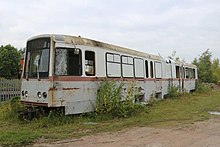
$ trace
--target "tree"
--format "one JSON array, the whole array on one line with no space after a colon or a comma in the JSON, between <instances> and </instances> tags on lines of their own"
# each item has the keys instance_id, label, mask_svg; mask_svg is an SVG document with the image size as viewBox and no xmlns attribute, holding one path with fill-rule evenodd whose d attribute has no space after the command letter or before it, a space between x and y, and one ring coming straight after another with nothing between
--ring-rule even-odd
<instances>
[{"instance_id":1,"label":"tree","mask_svg":"<svg viewBox=\"0 0 220 147\"><path fill-rule=\"evenodd\" d=\"M217 59L214 59L211 67L212 74L213 82L216 83L219 81L220 81L220 65L218 57Z\"/></svg>"},{"instance_id":2,"label":"tree","mask_svg":"<svg viewBox=\"0 0 220 147\"><path fill-rule=\"evenodd\" d=\"M198 69L198 75L199 79L203 82L212 82L212 78L211 65L212 65L211 61L211 57L212 55L210 51L209 50L208 48L199 58L199 60L195 59L194 60L194 64L197 65ZM197 62L197 63L195 62L196 60Z\"/></svg>"},{"instance_id":3,"label":"tree","mask_svg":"<svg viewBox=\"0 0 220 147\"><path fill-rule=\"evenodd\" d=\"M20 53L18 52L16 48L10 45L3 46L3 44L0 48L0 77L8 78L8 79L17 77L17 73L20 67Z\"/></svg>"},{"instance_id":4,"label":"tree","mask_svg":"<svg viewBox=\"0 0 220 147\"><path fill-rule=\"evenodd\" d=\"M211 60L212 54L209 50L208 48L199 58L200 59L195 58L193 62L193 64L197 65L198 69L198 74L199 80L202 80L200 81L204 82L213 83L211 82L217 83L220 79L220 68L219 59L214 59L213 61Z\"/></svg>"}]
</instances>

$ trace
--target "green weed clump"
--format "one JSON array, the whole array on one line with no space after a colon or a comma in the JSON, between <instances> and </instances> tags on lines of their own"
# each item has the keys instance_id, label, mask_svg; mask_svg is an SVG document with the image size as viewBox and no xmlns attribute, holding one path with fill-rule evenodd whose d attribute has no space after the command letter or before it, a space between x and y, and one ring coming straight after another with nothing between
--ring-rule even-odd
<instances>
[{"instance_id":1,"label":"green weed clump","mask_svg":"<svg viewBox=\"0 0 220 147\"><path fill-rule=\"evenodd\" d=\"M132 83L126 88L125 89L125 84L121 82L120 83L112 80L104 80L106 81L101 81L100 85L97 91L96 106L96 114L103 116L107 116L111 118L122 118L131 116L136 113L140 111L142 107L140 104L135 103L135 99L137 98L138 94L138 88L136 88L134 83Z\"/></svg>"},{"instance_id":2,"label":"green weed clump","mask_svg":"<svg viewBox=\"0 0 220 147\"><path fill-rule=\"evenodd\" d=\"M178 87L177 87L173 85L171 86L169 86L168 89L168 96L167 94L168 98L173 98L171 99L176 98L177 98L181 95L180 94L178 91Z\"/></svg>"},{"instance_id":3,"label":"green weed clump","mask_svg":"<svg viewBox=\"0 0 220 147\"><path fill-rule=\"evenodd\" d=\"M211 89L210 85L207 84L202 82L197 82L196 85L196 92L199 93L207 93L211 92L212 89Z\"/></svg>"},{"instance_id":4,"label":"green weed clump","mask_svg":"<svg viewBox=\"0 0 220 147\"><path fill-rule=\"evenodd\" d=\"M0 119L5 119L13 121L19 121L19 117L18 112L22 110L23 108L23 107L20 103L20 99L19 97L15 97L13 98L9 101L8 101L1 103L0 104L1 109L0 110Z\"/></svg>"}]
</instances>

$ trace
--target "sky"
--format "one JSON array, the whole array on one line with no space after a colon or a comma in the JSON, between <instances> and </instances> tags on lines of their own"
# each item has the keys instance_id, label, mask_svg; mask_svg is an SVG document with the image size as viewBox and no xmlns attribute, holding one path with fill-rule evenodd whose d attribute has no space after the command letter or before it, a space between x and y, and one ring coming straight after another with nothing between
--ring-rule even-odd
<instances>
[{"instance_id":1,"label":"sky","mask_svg":"<svg viewBox=\"0 0 220 147\"><path fill-rule=\"evenodd\" d=\"M199 58L200 55L208 49L210 49L213 58L220 58L220 0L0 0L0 45L5 45L10 44L19 49L24 48L26 44L26 40L33 36L41 34L61 34L79 36L105 42L116 45L133 49L140 51L165 57L169 56L175 51L177 57L188 62L192 62L194 58Z\"/></svg>"}]
</instances>

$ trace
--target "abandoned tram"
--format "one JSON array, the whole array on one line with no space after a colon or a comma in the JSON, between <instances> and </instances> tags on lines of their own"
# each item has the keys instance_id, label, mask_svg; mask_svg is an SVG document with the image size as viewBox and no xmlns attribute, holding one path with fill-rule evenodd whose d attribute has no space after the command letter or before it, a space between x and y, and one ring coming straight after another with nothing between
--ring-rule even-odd
<instances>
[{"instance_id":1,"label":"abandoned tram","mask_svg":"<svg viewBox=\"0 0 220 147\"><path fill-rule=\"evenodd\" d=\"M195 65L169 60L165 60L159 56L145 53L93 40L84 38L64 35L57 35L50 34L46 35L40 35L30 38L27 42L27 46L25 54L25 61L22 79L21 96L21 102L26 105L53 108L65 107L65 114L75 114L93 111L99 82L104 79L113 79L117 81L123 81L125 85L135 81L135 84L142 89L143 96L142 101L146 102L153 96L159 99L163 99L168 93L168 87L172 85L178 87L179 92L189 92L195 90L195 84L197 80L197 69Z\"/></svg>"}]
</instances>

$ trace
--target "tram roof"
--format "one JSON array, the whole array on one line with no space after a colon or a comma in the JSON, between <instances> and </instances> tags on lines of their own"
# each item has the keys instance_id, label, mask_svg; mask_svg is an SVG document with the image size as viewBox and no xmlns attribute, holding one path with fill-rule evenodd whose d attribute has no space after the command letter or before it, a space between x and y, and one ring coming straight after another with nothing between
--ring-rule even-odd
<instances>
[{"instance_id":1,"label":"tram roof","mask_svg":"<svg viewBox=\"0 0 220 147\"><path fill-rule=\"evenodd\" d=\"M67 44L82 45L86 45L96 47L104 48L108 49L112 51L120 52L137 56L142 57L158 60L159 60L163 59L159 56L135 50L136 49L131 49L114 45L107 43L106 43L99 41L78 36L63 35L49 34L42 34L44 35L39 35L32 37L29 39L27 40L32 40L38 38L43 38L50 37L54 38L54 41L57 42L63 42Z\"/></svg>"},{"instance_id":2,"label":"tram roof","mask_svg":"<svg viewBox=\"0 0 220 147\"><path fill-rule=\"evenodd\" d=\"M49 37L53 38L55 42L62 42L67 44L82 45L86 45L95 47L106 48L112 51L120 52L133 55L136 56L148 58L156 60L164 60L163 58L157 55L149 54L144 52L138 51L134 49L127 48L102 42L91 39L86 38L79 36L64 35L50 34L41 34L43 35L39 35L32 37L29 39L27 40L31 40L39 38L44 38ZM174 62L174 63L191 67L196 67L195 65L186 63L185 62L175 61Z\"/></svg>"}]
</instances>

